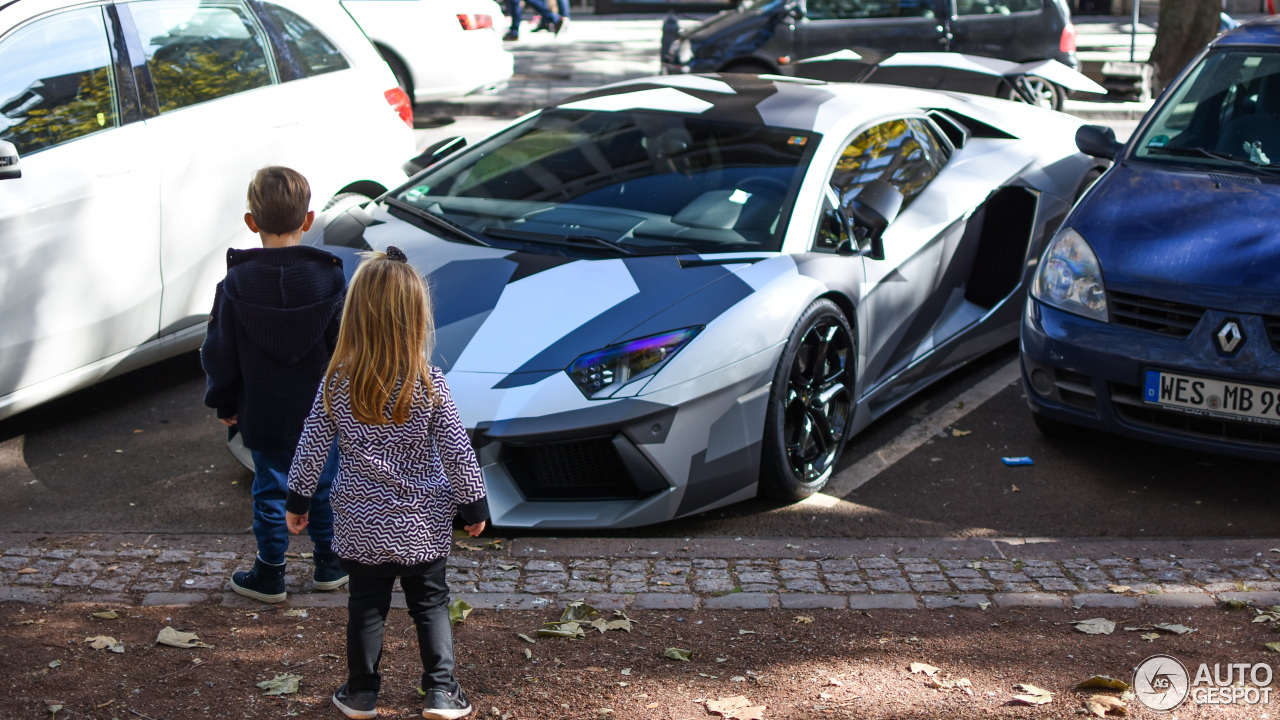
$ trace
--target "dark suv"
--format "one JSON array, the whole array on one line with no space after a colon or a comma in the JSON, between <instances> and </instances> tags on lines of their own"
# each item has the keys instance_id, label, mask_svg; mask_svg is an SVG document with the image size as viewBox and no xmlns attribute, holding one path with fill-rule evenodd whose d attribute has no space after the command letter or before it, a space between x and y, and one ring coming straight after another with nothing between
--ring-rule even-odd
<instances>
[{"instance_id":1,"label":"dark suv","mask_svg":"<svg viewBox=\"0 0 1280 720\"><path fill-rule=\"evenodd\" d=\"M735 9L717 14L667 43L662 52L663 71L668 74L711 72L779 73L796 61L855 47L888 52L952 51L1019 62L1054 58L1078 70L1075 32L1065 0L745 0ZM1061 89L1044 82L1045 99L1058 109L1064 96Z\"/></svg>"}]
</instances>

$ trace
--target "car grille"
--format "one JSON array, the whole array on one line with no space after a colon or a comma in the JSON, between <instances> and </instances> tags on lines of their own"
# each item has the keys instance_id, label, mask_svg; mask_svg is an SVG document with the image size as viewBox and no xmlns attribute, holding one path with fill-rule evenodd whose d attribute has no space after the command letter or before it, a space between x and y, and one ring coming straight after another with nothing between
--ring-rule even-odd
<instances>
[{"instance_id":1,"label":"car grille","mask_svg":"<svg viewBox=\"0 0 1280 720\"><path fill-rule=\"evenodd\" d=\"M1280 353L1280 317L1274 316L1265 316L1264 320L1269 341L1273 349Z\"/></svg>"},{"instance_id":2,"label":"car grille","mask_svg":"<svg viewBox=\"0 0 1280 720\"><path fill-rule=\"evenodd\" d=\"M1193 415L1149 405L1142 401L1139 387L1120 384L1112 384L1112 402L1118 416L1123 420L1134 425L1213 440L1224 440L1270 446L1280 446L1280 426L1276 426Z\"/></svg>"},{"instance_id":3,"label":"car grille","mask_svg":"<svg viewBox=\"0 0 1280 720\"><path fill-rule=\"evenodd\" d=\"M1185 338L1190 334L1204 313L1204 308L1185 304L1113 291L1108 294L1112 322L1178 338Z\"/></svg>"},{"instance_id":4,"label":"car grille","mask_svg":"<svg viewBox=\"0 0 1280 720\"><path fill-rule=\"evenodd\" d=\"M639 493L611 438L593 438L566 442L525 445L507 445L503 448L502 459L508 471L527 500L574 500L633 499L639 497Z\"/></svg>"}]
</instances>

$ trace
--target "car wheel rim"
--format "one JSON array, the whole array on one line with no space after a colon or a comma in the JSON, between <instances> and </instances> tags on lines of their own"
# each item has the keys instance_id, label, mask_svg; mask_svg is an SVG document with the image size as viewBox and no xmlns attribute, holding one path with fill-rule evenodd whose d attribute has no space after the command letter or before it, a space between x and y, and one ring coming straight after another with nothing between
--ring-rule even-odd
<instances>
[{"instance_id":1,"label":"car wheel rim","mask_svg":"<svg viewBox=\"0 0 1280 720\"><path fill-rule=\"evenodd\" d=\"M784 441L789 465L798 480L806 484L822 481L830 475L840 448L852 405L852 394L848 379L852 342L848 332L835 318L827 317L819 320L807 329L801 338L789 373L784 415Z\"/></svg>"},{"instance_id":2,"label":"car wheel rim","mask_svg":"<svg viewBox=\"0 0 1280 720\"><path fill-rule=\"evenodd\" d=\"M1034 98L1034 102L1030 103L1040 107L1053 108L1055 95L1053 87L1047 81L1037 78L1025 77L1020 80L1024 89ZM1020 92L1012 94L1014 100L1020 102L1028 102Z\"/></svg>"}]
</instances>

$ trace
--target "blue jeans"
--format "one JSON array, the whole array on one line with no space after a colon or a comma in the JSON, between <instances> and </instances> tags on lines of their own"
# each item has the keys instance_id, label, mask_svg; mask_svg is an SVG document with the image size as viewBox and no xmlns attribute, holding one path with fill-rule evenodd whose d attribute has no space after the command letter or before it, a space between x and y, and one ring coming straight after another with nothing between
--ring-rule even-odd
<instances>
[{"instance_id":1,"label":"blue jeans","mask_svg":"<svg viewBox=\"0 0 1280 720\"><path fill-rule=\"evenodd\" d=\"M275 565L284 564L289 537L285 519L285 506L288 494L288 473L295 451L251 451L255 466L255 475L252 491L254 503L254 517L253 528L258 548L258 556L263 562ZM330 553L333 534L333 514L329 499L332 482L338 470L338 453L336 441L331 449L310 504L307 529L318 553Z\"/></svg>"},{"instance_id":2,"label":"blue jeans","mask_svg":"<svg viewBox=\"0 0 1280 720\"><path fill-rule=\"evenodd\" d=\"M561 16L552 10L541 0L523 0L540 15L544 23L550 26L554 25L560 20ZM523 15L521 0L508 0L512 23L508 32L512 35L518 35Z\"/></svg>"}]
</instances>

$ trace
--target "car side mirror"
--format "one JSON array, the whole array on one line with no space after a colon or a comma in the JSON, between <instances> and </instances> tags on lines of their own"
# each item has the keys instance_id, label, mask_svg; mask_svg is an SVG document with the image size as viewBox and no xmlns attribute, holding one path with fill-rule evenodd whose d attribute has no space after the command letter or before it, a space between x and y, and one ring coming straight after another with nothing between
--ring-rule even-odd
<instances>
[{"instance_id":1,"label":"car side mirror","mask_svg":"<svg viewBox=\"0 0 1280 720\"><path fill-rule=\"evenodd\" d=\"M466 140L460 136L452 136L432 144L426 148L417 156L403 164L402 168L408 176L412 176L442 159L466 146Z\"/></svg>"},{"instance_id":2,"label":"car side mirror","mask_svg":"<svg viewBox=\"0 0 1280 720\"><path fill-rule=\"evenodd\" d=\"M22 175L19 156L15 146L11 143L6 141L0 141L0 180L9 179L19 179Z\"/></svg>"},{"instance_id":3,"label":"car side mirror","mask_svg":"<svg viewBox=\"0 0 1280 720\"><path fill-rule=\"evenodd\" d=\"M869 243L869 247L864 254L868 259L883 260L885 255L882 237L884 232L899 214L904 199L902 193L893 185L882 179L877 179L862 187L858 193L849 204L849 211L853 219L854 229L853 236L860 241L865 240Z\"/></svg>"},{"instance_id":4,"label":"car side mirror","mask_svg":"<svg viewBox=\"0 0 1280 720\"><path fill-rule=\"evenodd\" d=\"M1113 128L1096 125L1083 125L1076 130L1075 140L1076 146L1083 153L1095 157L1114 160L1123 146L1116 138Z\"/></svg>"},{"instance_id":5,"label":"car side mirror","mask_svg":"<svg viewBox=\"0 0 1280 720\"><path fill-rule=\"evenodd\" d=\"M784 16L791 21L795 21L803 19L805 15L804 12L798 3L792 3L785 9Z\"/></svg>"}]
</instances>

